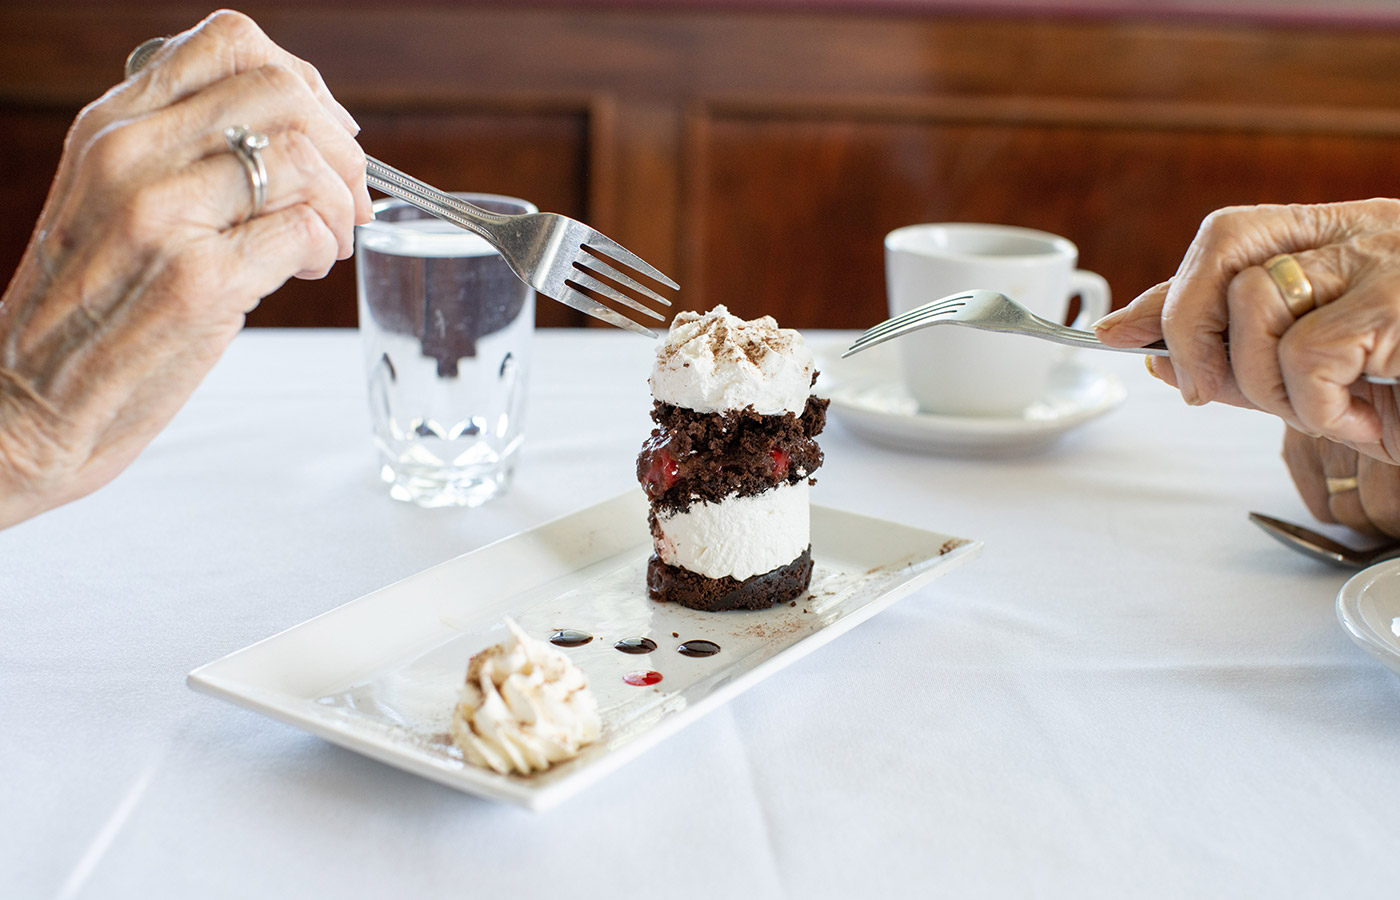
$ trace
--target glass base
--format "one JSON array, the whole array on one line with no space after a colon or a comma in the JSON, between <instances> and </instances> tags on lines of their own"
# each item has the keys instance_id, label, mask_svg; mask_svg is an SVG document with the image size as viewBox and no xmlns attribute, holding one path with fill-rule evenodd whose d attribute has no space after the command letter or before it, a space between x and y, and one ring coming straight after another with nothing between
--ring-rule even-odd
<instances>
[{"instance_id":1,"label":"glass base","mask_svg":"<svg viewBox=\"0 0 1400 900\"><path fill-rule=\"evenodd\" d=\"M397 500L413 503L423 508L457 507L477 507L507 491L513 476L513 466L486 473L445 472L441 470L426 472L398 471L386 463L381 470L381 478L390 485L390 496Z\"/></svg>"}]
</instances>

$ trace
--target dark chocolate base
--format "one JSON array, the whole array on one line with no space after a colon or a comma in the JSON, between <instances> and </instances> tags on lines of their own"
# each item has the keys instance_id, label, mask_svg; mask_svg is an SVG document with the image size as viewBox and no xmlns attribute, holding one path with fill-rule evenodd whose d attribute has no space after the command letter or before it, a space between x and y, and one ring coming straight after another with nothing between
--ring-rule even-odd
<instances>
[{"instance_id":1,"label":"dark chocolate base","mask_svg":"<svg viewBox=\"0 0 1400 900\"><path fill-rule=\"evenodd\" d=\"M647 575L648 592L652 599L665 602L675 602L690 608L703 611L718 611L744 609L765 609L778 603L796 599L808 589L813 569L810 547L793 561L769 572L740 581L732 577L714 579L665 563L655 553L650 558Z\"/></svg>"}]
</instances>

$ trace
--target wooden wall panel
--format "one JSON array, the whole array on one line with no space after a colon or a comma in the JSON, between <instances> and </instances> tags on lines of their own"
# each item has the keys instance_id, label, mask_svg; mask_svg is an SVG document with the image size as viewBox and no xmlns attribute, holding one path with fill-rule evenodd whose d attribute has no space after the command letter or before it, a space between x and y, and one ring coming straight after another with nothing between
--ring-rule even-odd
<instances>
[{"instance_id":1,"label":"wooden wall panel","mask_svg":"<svg viewBox=\"0 0 1400 900\"><path fill-rule=\"evenodd\" d=\"M0 283L7 283L26 246L46 196L60 157L63 141L73 116L66 110L0 108L0 182L5 185L6 215L0 218Z\"/></svg>"},{"instance_id":2,"label":"wooden wall panel","mask_svg":"<svg viewBox=\"0 0 1400 900\"><path fill-rule=\"evenodd\" d=\"M890 121L876 118L786 119L775 109L764 115L725 118L721 113L696 127L697 157L705 161L695 183L693 277L708 302L723 302L748 316L769 312L796 327L867 327L885 317L882 236L900 225L933 221L976 221L1018 224L1063 234L1080 245L1082 265L1108 277L1119 304L1170 275L1204 215L1221 206L1266 202L1319 202L1393 194L1400 183L1400 142L1394 137L1299 133L1222 132L1214 129L1163 129L1141 124Z\"/></svg>"},{"instance_id":3,"label":"wooden wall panel","mask_svg":"<svg viewBox=\"0 0 1400 900\"><path fill-rule=\"evenodd\" d=\"M1109 276L1120 302L1173 268L1201 217L1218 205L1262 200L1317 201L1400 193L1400 28L1117 15L983 15L861 9L764 11L756 6L606 6L502 2L384 4L251 0L244 7L277 42L314 63L365 128L360 140L371 154L445 187L510 192L590 222L682 281L681 309L727 303L745 314L774 313L787 324L828 327L865 325L883 310L880 236L897 225L934 218L1017 222L1063 233L1080 243L1084 264ZM72 115L116 81L126 52L147 36L178 31L208 13L208 7L177 0L35 5L0 2L0 158L13 213L0 228L0 272L18 261ZM292 283L264 302L250 320L265 325L345 325L353 322L353 267L341 264L321 283ZM592 324L564 306L543 302L538 316L543 324Z\"/></svg>"}]
</instances>

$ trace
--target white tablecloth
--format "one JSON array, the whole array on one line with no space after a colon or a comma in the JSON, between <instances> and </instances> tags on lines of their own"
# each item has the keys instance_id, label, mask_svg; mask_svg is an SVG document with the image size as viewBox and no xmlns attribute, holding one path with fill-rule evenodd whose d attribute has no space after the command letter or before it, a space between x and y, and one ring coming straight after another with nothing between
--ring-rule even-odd
<instances>
[{"instance_id":1,"label":"white tablecloth","mask_svg":"<svg viewBox=\"0 0 1400 900\"><path fill-rule=\"evenodd\" d=\"M185 687L187 671L419 570L530 526L636 488L632 461L650 426L646 377L652 345L617 331L542 333L532 377L528 443L512 494L479 510L424 511L387 498L370 448L357 336L350 332L249 332L240 337L187 407L125 474L90 497L0 533L0 897L868 897L1392 897L1400 895L1400 681L1347 640L1332 605L1347 574L1288 552L1246 522L1252 508L1307 522L1278 455L1280 426L1266 416L1225 408L1189 408L1127 355L1095 358L1129 384L1127 404L1040 455L1000 461L937 458L869 446L831 422L815 502L985 541L983 555L729 703L561 806L541 815L474 798L391 768Z\"/></svg>"}]
</instances>

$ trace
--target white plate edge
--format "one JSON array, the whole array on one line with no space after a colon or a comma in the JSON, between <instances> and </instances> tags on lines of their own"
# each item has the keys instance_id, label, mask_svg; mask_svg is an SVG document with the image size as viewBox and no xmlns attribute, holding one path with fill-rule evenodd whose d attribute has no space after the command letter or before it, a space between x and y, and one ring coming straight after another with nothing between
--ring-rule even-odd
<instances>
[{"instance_id":1,"label":"white plate edge","mask_svg":"<svg viewBox=\"0 0 1400 900\"><path fill-rule=\"evenodd\" d=\"M518 804L541 812L581 791L747 689L834 640L935 579L980 556L984 542L816 503L812 507L841 517L868 520L963 541L943 554L924 558L925 568L836 622L810 634L639 735L572 776L541 787L514 781L494 773L465 766L446 769L434 760L404 753L400 745L383 742L367 730L335 728L335 721L309 715L305 710L306 698L285 693L269 698L260 687L250 693L244 682L230 682L209 673L221 663L367 599L385 589L527 533L541 531L575 517L595 516L610 505L632 503L631 491L554 518L453 557L336 606L193 669L185 677L190 689L259 713L394 768L411 772L461 792Z\"/></svg>"}]
</instances>

